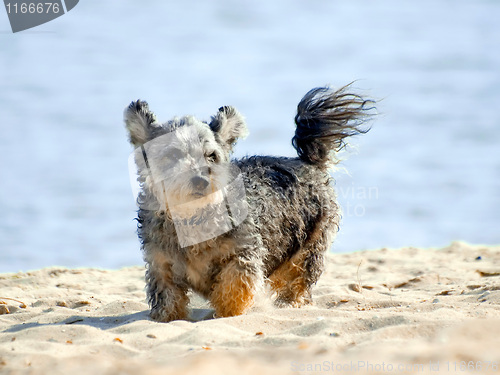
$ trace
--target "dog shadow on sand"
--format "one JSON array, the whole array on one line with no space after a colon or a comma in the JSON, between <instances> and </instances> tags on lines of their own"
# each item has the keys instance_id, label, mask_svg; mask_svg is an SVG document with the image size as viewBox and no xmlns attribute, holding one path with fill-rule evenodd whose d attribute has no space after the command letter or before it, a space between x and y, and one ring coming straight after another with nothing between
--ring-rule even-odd
<instances>
[{"instance_id":1,"label":"dog shadow on sand","mask_svg":"<svg viewBox=\"0 0 500 375\"><path fill-rule=\"evenodd\" d=\"M73 315L58 322L43 323L37 322L30 322L13 325L1 332L4 333L10 333L23 331L27 329L38 327L51 326L80 325L87 325L102 330L108 330L131 324L138 321L148 321L157 324L168 324L166 323L158 323L152 320L149 315L150 310L143 310L143 311L120 315L107 315L97 316ZM191 306L189 318L187 321L194 323L214 319L215 310L205 306L206 302L196 300L194 304L202 307L197 307Z\"/></svg>"}]
</instances>

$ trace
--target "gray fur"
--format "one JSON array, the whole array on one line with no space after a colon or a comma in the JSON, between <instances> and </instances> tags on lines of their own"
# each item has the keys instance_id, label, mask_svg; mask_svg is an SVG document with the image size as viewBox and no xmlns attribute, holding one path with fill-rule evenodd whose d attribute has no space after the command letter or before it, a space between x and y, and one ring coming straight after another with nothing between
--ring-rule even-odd
<instances>
[{"instance_id":1,"label":"gray fur","mask_svg":"<svg viewBox=\"0 0 500 375\"><path fill-rule=\"evenodd\" d=\"M221 107L208 124L191 117L176 118L162 125L157 124L145 101L134 102L125 110L125 120L132 144L137 147L155 138L187 125L194 125L198 133L208 168L203 172L198 171L167 180L161 190L148 179L144 165L138 164L142 192L139 196L138 233L147 266L146 276L148 300L152 318L159 321L168 321L187 318L188 291L192 290L210 300L218 316L228 316L244 313L253 302L253 296L261 291L265 283L269 283L274 291L277 305L299 306L311 302L311 289L323 271L324 254L329 248L339 228L340 213L328 168L334 161L332 153L341 147L346 136L365 131L359 129L368 102L356 95L346 94L346 86L336 91L325 88L313 89L300 102L296 119L297 129L293 142L299 153L299 158L256 156L231 161L229 156L237 139L246 135L246 126L242 116L233 107ZM215 238L187 247L180 246L169 208L161 203L161 193L169 197L194 195L193 179L208 178L218 189L227 183L228 161L240 169L246 191L246 207L248 214L243 222L229 231Z\"/></svg>"}]
</instances>

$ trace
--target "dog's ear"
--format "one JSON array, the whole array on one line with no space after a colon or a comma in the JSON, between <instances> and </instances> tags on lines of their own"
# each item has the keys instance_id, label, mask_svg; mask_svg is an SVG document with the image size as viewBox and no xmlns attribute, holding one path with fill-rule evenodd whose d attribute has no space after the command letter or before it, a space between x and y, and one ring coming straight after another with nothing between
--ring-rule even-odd
<instances>
[{"instance_id":1,"label":"dog's ear","mask_svg":"<svg viewBox=\"0 0 500 375\"><path fill-rule=\"evenodd\" d=\"M217 115L211 117L210 127L215 134L217 140L228 153L232 151L234 145L238 138L243 138L247 136L248 132L244 118L234 107L227 106L219 108Z\"/></svg>"},{"instance_id":2,"label":"dog's ear","mask_svg":"<svg viewBox=\"0 0 500 375\"><path fill-rule=\"evenodd\" d=\"M154 128L154 125L157 121L154 113L150 111L147 102L139 100L132 102L125 110L124 115L124 119L129 135L129 139L131 144L136 147L142 146L145 143L150 139L151 130Z\"/></svg>"}]
</instances>

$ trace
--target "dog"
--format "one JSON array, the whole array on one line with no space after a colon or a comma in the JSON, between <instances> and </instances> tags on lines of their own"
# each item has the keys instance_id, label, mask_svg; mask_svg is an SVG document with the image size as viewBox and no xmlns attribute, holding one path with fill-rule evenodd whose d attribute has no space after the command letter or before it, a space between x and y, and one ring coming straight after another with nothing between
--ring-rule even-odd
<instances>
[{"instance_id":1,"label":"dog","mask_svg":"<svg viewBox=\"0 0 500 375\"><path fill-rule=\"evenodd\" d=\"M189 291L195 292L207 299L215 310L215 317L228 317L244 314L254 303L257 295L270 288L277 306L299 307L312 303L311 291L324 270L324 255L330 247L339 228L341 213L328 169L338 162L336 153L346 146L346 138L369 131L365 126L374 102L350 92L351 83L337 90L326 87L312 88L299 102L295 118L296 130L291 142L299 157L254 156L231 160L231 154L236 142L248 134L244 118L234 107L224 105L207 123L190 116L178 117L161 124L144 100L133 101L125 110L124 119L130 142L135 148L134 156L140 190L138 197L138 233L146 266L146 289L151 319L164 322L188 318Z\"/></svg>"}]
</instances>

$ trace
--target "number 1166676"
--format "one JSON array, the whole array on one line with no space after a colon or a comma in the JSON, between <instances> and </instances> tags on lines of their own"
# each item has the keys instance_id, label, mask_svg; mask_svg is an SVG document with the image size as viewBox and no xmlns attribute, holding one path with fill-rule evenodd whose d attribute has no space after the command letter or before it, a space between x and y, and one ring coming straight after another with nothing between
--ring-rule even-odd
<instances>
[{"instance_id":1,"label":"number 1166676","mask_svg":"<svg viewBox=\"0 0 500 375\"><path fill-rule=\"evenodd\" d=\"M41 2L39 3L20 3L22 4L14 3L6 3L5 5L8 13L34 14L35 13L39 14L44 13L50 13L57 14L61 11L59 3L47 2L43 3Z\"/></svg>"},{"instance_id":2,"label":"number 1166676","mask_svg":"<svg viewBox=\"0 0 500 375\"><path fill-rule=\"evenodd\" d=\"M445 362L447 366L447 371L475 371L479 372L482 371L491 370L495 371L499 369L499 363L495 361L462 361L458 362Z\"/></svg>"}]
</instances>

